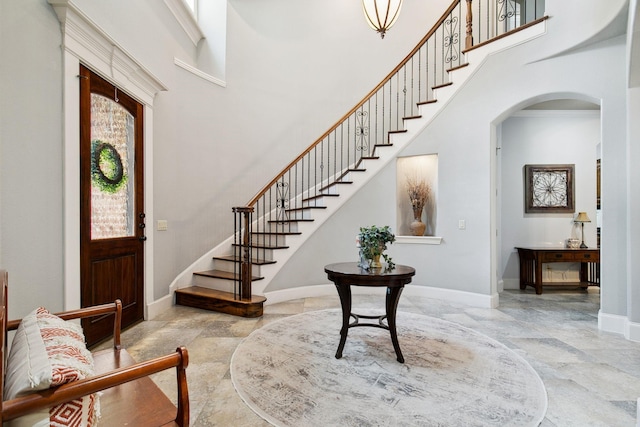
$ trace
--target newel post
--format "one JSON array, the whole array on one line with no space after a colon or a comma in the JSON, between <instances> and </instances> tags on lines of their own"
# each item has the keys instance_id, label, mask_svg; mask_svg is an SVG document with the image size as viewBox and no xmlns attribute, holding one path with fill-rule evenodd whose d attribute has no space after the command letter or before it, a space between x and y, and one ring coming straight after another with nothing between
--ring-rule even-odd
<instances>
[{"instance_id":1,"label":"newel post","mask_svg":"<svg viewBox=\"0 0 640 427\"><path fill-rule=\"evenodd\" d=\"M239 249L237 256L240 267L239 273L237 276L239 279L239 299L251 299L251 281L252 276L251 249L251 228L253 207L233 207L233 212L237 214L238 218L234 222L234 242Z\"/></svg>"},{"instance_id":2,"label":"newel post","mask_svg":"<svg viewBox=\"0 0 640 427\"><path fill-rule=\"evenodd\" d=\"M466 25L466 29L465 48L466 50L470 49L473 45L473 41L472 30L473 27L472 22L473 18L472 11L472 0L466 0L467 8Z\"/></svg>"}]
</instances>

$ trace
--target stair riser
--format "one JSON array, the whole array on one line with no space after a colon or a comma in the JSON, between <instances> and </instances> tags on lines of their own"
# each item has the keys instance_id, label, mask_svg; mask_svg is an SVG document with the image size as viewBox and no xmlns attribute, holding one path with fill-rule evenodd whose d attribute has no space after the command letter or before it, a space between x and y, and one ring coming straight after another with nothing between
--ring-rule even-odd
<instances>
[{"instance_id":1,"label":"stair riser","mask_svg":"<svg viewBox=\"0 0 640 427\"><path fill-rule=\"evenodd\" d=\"M255 259L264 260L273 260L274 258L274 250L270 249L254 248L252 250L252 254L251 258L255 260Z\"/></svg>"},{"instance_id":2,"label":"stair riser","mask_svg":"<svg viewBox=\"0 0 640 427\"><path fill-rule=\"evenodd\" d=\"M215 269L228 272L234 272L234 266L235 268L235 272L238 273L240 269L240 264L232 261L220 260L215 260ZM252 264L252 275L256 276L260 276L260 266L258 265Z\"/></svg>"},{"instance_id":3,"label":"stair riser","mask_svg":"<svg viewBox=\"0 0 640 427\"><path fill-rule=\"evenodd\" d=\"M303 207L324 207L326 206L325 201L323 197L320 197L309 200L307 200L303 201Z\"/></svg>"},{"instance_id":4,"label":"stair riser","mask_svg":"<svg viewBox=\"0 0 640 427\"><path fill-rule=\"evenodd\" d=\"M200 286L206 288L213 289L221 291L233 293L234 291L234 281L230 280L194 275L193 278L193 286Z\"/></svg>"},{"instance_id":5,"label":"stair riser","mask_svg":"<svg viewBox=\"0 0 640 427\"><path fill-rule=\"evenodd\" d=\"M268 223L267 226L266 232L299 232L298 225L298 224L294 222L290 223L288 222L286 223Z\"/></svg>"},{"instance_id":6,"label":"stair riser","mask_svg":"<svg viewBox=\"0 0 640 427\"><path fill-rule=\"evenodd\" d=\"M323 194L339 194L337 185L331 185L331 186L327 188L322 191Z\"/></svg>"},{"instance_id":7,"label":"stair riser","mask_svg":"<svg viewBox=\"0 0 640 427\"><path fill-rule=\"evenodd\" d=\"M252 242L254 245L267 246L286 246L286 236L282 235L272 235L254 234L252 237Z\"/></svg>"},{"instance_id":8,"label":"stair riser","mask_svg":"<svg viewBox=\"0 0 640 427\"><path fill-rule=\"evenodd\" d=\"M287 214L287 218L290 220L305 220L312 219L312 209L308 208L310 209L304 209L300 210L290 211Z\"/></svg>"}]
</instances>

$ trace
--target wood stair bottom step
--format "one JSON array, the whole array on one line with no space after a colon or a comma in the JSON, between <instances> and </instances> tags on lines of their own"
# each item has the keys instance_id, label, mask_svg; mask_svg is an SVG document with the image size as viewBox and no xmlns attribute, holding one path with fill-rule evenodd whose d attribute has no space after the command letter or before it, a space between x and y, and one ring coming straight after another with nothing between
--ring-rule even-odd
<instances>
[{"instance_id":1,"label":"wood stair bottom step","mask_svg":"<svg viewBox=\"0 0 640 427\"><path fill-rule=\"evenodd\" d=\"M261 317L263 314L263 305L266 300L265 296L252 296L248 299L236 299L232 293L196 286L175 290L175 297L176 305L186 306L238 316L249 318Z\"/></svg>"}]
</instances>

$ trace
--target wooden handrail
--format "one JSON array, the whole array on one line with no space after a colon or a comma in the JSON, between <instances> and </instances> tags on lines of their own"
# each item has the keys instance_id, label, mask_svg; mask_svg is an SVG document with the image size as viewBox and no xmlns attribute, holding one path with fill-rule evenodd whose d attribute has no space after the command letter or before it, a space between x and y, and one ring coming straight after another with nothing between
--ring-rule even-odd
<instances>
[{"instance_id":1,"label":"wooden handrail","mask_svg":"<svg viewBox=\"0 0 640 427\"><path fill-rule=\"evenodd\" d=\"M114 324L114 333L113 340L115 349L119 349L121 346L121 338L120 334L122 314L122 304L120 300L116 300L115 302L84 308L53 314L59 317L63 320L71 320L113 314L115 315ZM7 322L7 330L16 330L23 319L15 319Z\"/></svg>"},{"instance_id":2,"label":"wooden handrail","mask_svg":"<svg viewBox=\"0 0 640 427\"><path fill-rule=\"evenodd\" d=\"M524 24L518 27L487 40L467 48L462 53L466 53L477 48L484 46L518 32L522 31L526 29L542 22L548 19L550 17L547 15L536 19L526 24Z\"/></svg>"},{"instance_id":3,"label":"wooden handrail","mask_svg":"<svg viewBox=\"0 0 640 427\"><path fill-rule=\"evenodd\" d=\"M252 198L247 204L247 206L254 206L262 196L284 175L328 136L340 126L343 122L360 108L379 90L395 75L397 74L431 37L444 22L449 15L459 4L461 0L454 0L449 7L431 29L418 43L413 49L388 75L355 106L344 115L330 128L319 138L290 163Z\"/></svg>"}]
</instances>

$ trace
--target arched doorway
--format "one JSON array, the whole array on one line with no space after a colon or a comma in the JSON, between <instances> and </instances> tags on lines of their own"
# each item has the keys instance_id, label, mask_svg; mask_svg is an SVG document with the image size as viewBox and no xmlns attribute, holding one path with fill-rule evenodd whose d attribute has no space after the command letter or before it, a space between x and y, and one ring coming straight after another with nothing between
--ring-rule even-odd
<instances>
[{"instance_id":1,"label":"arched doorway","mask_svg":"<svg viewBox=\"0 0 640 427\"><path fill-rule=\"evenodd\" d=\"M587 212L593 222L585 225L585 240L590 247L598 247L597 230L599 223L599 207L597 203L598 176L597 171L601 140L601 126L600 107L597 103L579 97L565 98L547 96L527 101L502 116L500 121L495 123L495 138L496 160L494 170L495 190L495 255L494 259L497 291L505 289L519 289L519 264L515 246L536 246L563 247L567 238L580 237L579 230L573 221L578 212ZM524 207L525 190L523 168L527 164L575 164L575 213L526 213ZM562 282L574 282L579 274L579 263L545 264L543 272L544 281Z\"/></svg>"}]
</instances>

